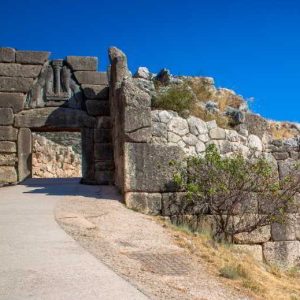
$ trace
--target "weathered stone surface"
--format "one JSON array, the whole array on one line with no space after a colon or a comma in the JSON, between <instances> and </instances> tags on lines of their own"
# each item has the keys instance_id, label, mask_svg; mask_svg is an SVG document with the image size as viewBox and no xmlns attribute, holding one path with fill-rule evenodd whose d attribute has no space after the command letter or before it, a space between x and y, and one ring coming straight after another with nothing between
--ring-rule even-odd
<instances>
[{"instance_id":1,"label":"weathered stone surface","mask_svg":"<svg viewBox=\"0 0 300 300\"><path fill-rule=\"evenodd\" d=\"M285 159L287 160L279 161L278 163L279 171L279 175L281 179L282 179L290 174L293 170L293 169L297 163L295 160L291 159Z\"/></svg>"},{"instance_id":2,"label":"weathered stone surface","mask_svg":"<svg viewBox=\"0 0 300 300\"><path fill-rule=\"evenodd\" d=\"M99 85L106 85L108 84L107 73L105 72L84 71L76 71L74 73L77 80L80 84Z\"/></svg>"},{"instance_id":3,"label":"weathered stone surface","mask_svg":"<svg viewBox=\"0 0 300 300\"><path fill-rule=\"evenodd\" d=\"M138 211L142 213L153 215L159 215L161 210L161 197L162 197L160 193L149 193L129 192L125 194L125 202L127 206L131 209Z\"/></svg>"},{"instance_id":4,"label":"weathered stone surface","mask_svg":"<svg viewBox=\"0 0 300 300\"><path fill-rule=\"evenodd\" d=\"M0 126L0 141L16 141L17 139L17 135L18 131L17 129L12 127L13 126Z\"/></svg>"},{"instance_id":5,"label":"weathered stone surface","mask_svg":"<svg viewBox=\"0 0 300 300\"><path fill-rule=\"evenodd\" d=\"M250 233L241 233L237 234L234 236L234 240L236 243L243 244L256 244L263 243L269 241L271 237L271 232L270 234L271 229L269 225L261 227L260 227Z\"/></svg>"},{"instance_id":6,"label":"weathered stone surface","mask_svg":"<svg viewBox=\"0 0 300 300\"><path fill-rule=\"evenodd\" d=\"M284 160L288 158L289 158L289 153L287 152L274 152L272 153L275 159L278 160Z\"/></svg>"},{"instance_id":7,"label":"weathered stone surface","mask_svg":"<svg viewBox=\"0 0 300 300\"><path fill-rule=\"evenodd\" d=\"M41 108L32 110L23 111L15 115L15 127L39 128L43 127L50 128L77 128L86 127L93 128L96 123L96 119L85 112L81 110L72 109L59 107L49 107L45 108Z\"/></svg>"},{"instance_id":8,"label":"weathered stone surface","mask_svg":"<svg viewBox=\"0 0 300 300\"><path fill-rule=\"evenodd\" d=\"M174 117L176 118L172 118L170 122L169 122L167 126L169 131L176 134L180 136L184 136L185 135L189 132L189 128L188 123L185 119L178 117Z\"/></svg>"},{"instance_id":9,"label":"weathered stone surface","mask_svg":"<svg viewBox=\"0 0 300 300\"><path fill-rule=\"evenodd\" d=\"M187 135L182 138L182 139L186 145L193 146L194 146L199 142L196 136L190 133L187 134Z\"/></svg>"},{"instance_id":10,"label":"weathered stone surface","mask_svg":"<svg viewBox=\"0 0 300 300\"><path fill-rule=\"evenodd\" d=\"M158 111L158 114L160 122L167 124L173 117L178 117L178 114L176 112L170 111Z\"/></svg>"},{"instance_id":11,"label":"weathered stone surface","mask_svg":"<svg viewBox=\"0 0 300 300\"><path fill-rule=\"evenodd\" d=\"M206 147L204 143L200 141L198 141L196 145L195 146L195 147L197 154L203 153L205 151Z\"/></svg>"},{"instance_id":12,"label":"weathered stone surface","mask_svg":"<svg viewBox=\"0 0 300 300\"><path fill-rule=\"evenodd\" d=\"M17 173L15 167L9 166L0 166L0 184L16 183L17 181Z\"/></svg>"},{"instance_id":13,"label":"weathered stone surface","mask_svg":"<svg viewBox=\"0 0 300 300\"><path fill-rule=\"evenodd\" d=\"M112 144L95 143L95 150L94 148L95 158L97 160L113 160L113 149Z\"/></svg>"},{"instance_id":14,"label":"weathered stone surface","mask_svg":"<svg viewBox=\"0 0 300 300\"><path fill-rule=\"evenodd\" d=\"M249 254L252 255L253 258L258 261L261 262L263 261L263 257L262 246L260 245L233 245L233 248L237 250L237 251L241 251Z\"/></svg>"},{"instance_id":15,"label":"weathered stone surface","mask_svg":"<svg viewBox=\"0 0 300 300\"><path fill-rule=\"evenodd\" d=\"M0 77L0 91L7 92L20 92L27 93L33 85L33 80L32 78L14 77Z\"/></svg>"},{"instance_id":16,"label":"weathered stone surface","mask_svg":"<svg viewBox=\"0 0 300 300\"><path fill-rule=\"evenodd\" d=\"M42 51L17 51L16 54L16 61L17 63L26 64L43 64L47 61L50 54L50 52Z\"/></svg>"},{"instance_id":17,"label":"weathered stone surface","mask_svg":"<svg viewBox=\"0 0 300 300\"><path fill-rule=\"evenodd\" d=\"M16 153L1 153L0 156L0 166L15 166L15 165L17 161Z\"/></svg>"},{"instance_id":18,"label":"weathered stone surface","mask_svg":"<svg viewBox=\"0 0 300 300\"><path fill-rule=\"evenodd\" d=\"M39 74L41 70L42 66L38 65L24 65L12 63L9 64L5 63L0 63L0 76L15 77L23 77L36 78Z\"/></svg>"},{"instance_id":19,"label":"weathered stone surface","mask_svg":"<svg viewBox=\"0 0 300 300\"><path fill-rule=\"evenodd\" d=\"M217 140L221 140L226 138L226 134L224 129L217 127L219 128L212 128L209 132L210 137L213 139Z\"/></svg>"},{"instance_id":20,"label":"weathered stone surface","mask_svg":"<svg viewBox=\"0 0 300 300\"><path fill-rule=\"evenodd\" d=\"M99 99L103 100L108 99L109 95L109 87L106 85L96 85L82 84L81 87L86 98L89 99Z\"/></svg>"},{"instance_id":21,"label":"weathered stone surface","mask_svg":"<svg viewBox=\"0 0 300 300\"><path fill-rule=\"evenodd\" d=\"M82 128L81 130L82 142L82 183L90 184L94 184L96 183L95 178L95 170L94 149L94 130L89 128Z\"/></svg>"},{"instance_id":22,"label":"weathered stone surface","mask_svg":"<svg viewBox=\"0 0 300 300\"><path fill-rule=\"evenodd\" d=\"M259 137L255 135L251 134L248 137L248 144L249 148L254 150L261 151L263 150L263 146L261 141Z\"/></svg>"},{"instance_id":23,"label":"weathered stone surface","mask_svg":"<svg viewBox=\"0 0 300 300\"><path fill-rule=\"evenodd\" d=\"M296 240L296 223L297 219L296 215L289 214L286 219L284 223L280 224L281 223L273 223L271 226L271 231L272 239L275 241L291 241Z\"/></svg>"},{"instance_id":24,"label":"weathered stone surface","mask_svg":"<svg viewBox=\"0 0 300 300\"><path fill-rule=\"evenodd\" d=\"M15 142L5 141L1 141L0 144L0 152L3 153L12 153L16 152L16 144Z\"/></svg>"},{"instance_id":25,"label":"weathered stone surface","mask_svg":"<svg viewBox=\"0 0 300 300\"><path fill-rule=\"evenodd\" d=\"M135 78L139 78L147 80L151 79L151 74L148 69L147 67L139 67L135 74L134 75Z\"/></svg>"},{"instance_id":26,"label":"weathered stone surface","mask_svg":"<svg viewBox=\"0 0 300 300\"><path fill-rule=\"evenodd\" d=\"M187 120L189 127L190 132L195 135L197 136L200 135L207 134L208 130L207 128L207 124L203 121L198 118L192 116L187 119Z\"/></svg>"},{"instance_id":27,"label":"weathered stone surface","mask_svg":"<svg viewBox=\"0 0 300 300\"><path fill-rule=\"evenodd\" d=\"M274 265L279 265L282 267L286 268L290 268L299 265L300 257L300 242L298 241L282 241L280 242L268 242L263 244L263 254L265 259L267 263Z\"/></svg>"},{"instance_id":28,"label":"weathered stone surface","mask_svg":"<svg viewBox=\"0 0 300 300\"><path fill-rule=\"evenodd\" d=\"M0 62L11 63L11 62L15 62L15 49L11 48L0 48Z\"/></svg>"},{"instance_id":29,"label":"weathered stone surface","mask_svg":"<svg viewBox=\"0 0 300 300\"><path fill-rule=\"evenodd\" d=\"M185 208L184 203L186 203L186 193L184 192L178 192L176 193L163 193L162 196L162 215L165 216L170 216L186 214L192 211L185 211Z\"/></svg>"},{"instance_id":30,"label":"weathered stone surface","mask_svg":"<svg viewBox=\"0 0 300 300\"><path fill-rule=\"evenodd\" d=\"M245 117L245 125L246 125L249 132L249 133L257 136L260 138L262 138L267 130L268 128L268 122L263 118L259 115L247 113Z\"/></svg>"},{"instance_id":31,"label":"weathered stone surface","mask_svg":"<svg viewBox=\"0 0 300 300\"><path fill-rule=\"evenodd\" d=\"M22 181L31 175L31 166L32 140L31 133L30 129L26 128L22 128L19 130L18 139L18 177L19 181Z\"/></svg>"},{"instance_id":32,"label":"weathered stone surface","mask_svg":"<svg viewBox=\"0 0 300 300\"><path fill-rule=\"evenodd\" d=\"M97 57L81 56L67 56L66 60L67 62L74 71L96 71L97 69L98 63L98 59Z\"/></svg>"},{"instance_id":33,"label":"weathered stone surface","mask_svg":"<svg viewBox=\"0 0 300 300\"><path fill-rule=\"evenodd\" d=\"M177 143L181 140L181 136L178 135L172 132L168 132L168 142L173 143Z\"/></svg>"},{"instance_id":34,"label":"weathered stone surface","mask_svg":"<svg viewBox=\"0 0 300 300\"><path fill-rule=\"evenodd\" d=\"M178 147L139 143L125 143L125 191L161 192L166 191L172 191L176 190L173 180L173 175L176 168L169 163L172 161L183 161L184 157L184 152Z\"/></svg>"},{"instance_id":35,"label":"weathered stone surface","mask_svg":"<svg viewBox=\"0 0 300 300\"><path fill-rule=\"evenodd\" d=\"M14 113L18 113L19 112L23 109L24 105L24 94L18 93L0 93L0 107L3 108L12 108Z\"/></svg>"},{"instance_id":36,"label":"weathered stone surface","mask_svg":"<svg viewBox=\"0 0 300 300\"><path fill-rule=\"evenodd\" d=\"M109 102L104 100L88 100L84 103L86 103L86 106L88 114L94 116L109 116L110 114Z\"/></svg>"},{"instance_id":37,"label":"weathered stone surface","mask_svg":"<svg viewBox=\"0 0 300 300\"><path fill-rule=\"evenodd\" d=\"M95 174L95 179L97 184L102 185L108 185L113 184L114 180L114 173L115 172L106 170L104 171L96 171Z\"/></svg>"},{"instance_id":38,"label":"weathered stone surface","mask_svg":"<svg viewBox=\"0 0 300 300\"><path fill-rule=\"evenodd\" d=\"M112 138L111 131L110 129L95 129L94 134L94 136L95 142L100 143L110 143L112 142Z\"/></svg>"},{"instance_id":39,"label":"weathered stone surface","mask_svg":"<svg viewBox=\"0 0 300 300\"><path fill-rule=\"evenodd\" d=\"M14 120L13 110L10 108L0 108L0 125L12 125Z\"/></svg>"},{"instance_id":40,"label":"weathered stone surface","mask_svg":"<svg viewBox=\"0 0 300 300\"><path fill-rule=\"evenodd\" d=\"M166 141L167 137L167 128L166 124L158 122L153 122L152 125L152 135L155 137L164 138Z\"/></svg>"}]
</instances>

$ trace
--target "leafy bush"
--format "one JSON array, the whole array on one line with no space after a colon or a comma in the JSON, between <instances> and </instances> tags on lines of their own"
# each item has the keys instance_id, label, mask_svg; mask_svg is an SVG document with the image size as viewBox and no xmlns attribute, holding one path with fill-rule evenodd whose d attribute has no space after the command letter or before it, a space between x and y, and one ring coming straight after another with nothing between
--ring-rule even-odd
<instances>
[{"instance_id":1,"label":"leafy bush","mask_svg":"<svg viewBox=\"0 0 300 300\"><path fill-rule=\"evenodd\" d=\"M152 102L152 107L159 109L172 110L177 112L181 114L186 110L190 110L194 103L194 96L192 92L188 86L184 84L179 85L174 85L164 89L160 89L157 95Z\"/></svg>"},{"instance_id":2,"label":"leafy bush","mask_svg":"<svg viewBox=\"0 0 300 300\"><path fill-rule=\"evenodd\" d=\"M174 180L180 189L187 191L187 196L185 200L182 204L182 214L186 211L191 211L191 208L198 208L193 210L194 214L204 214L208 213L214 216L216 227L214 237L219 240L224 240L228 242L232 242L235 235L241 233L245 232L249 233L262 226L268 225L274 222L282 223L286 221L286 214L288 209L293 203L295 195L300 192L300 181L299 168L294 170L287 176L283 179L279 180L271 164L264 157L245 159L240 153L232 157L221 157L217 150L215 145L210 145L207 149L204 158L195 157L188 160L187 164L187 168L179 166L178 172L174 176ZM251 198L254 194L251 192L255 192L256 198Z\"/></svg>"}]
</instances>

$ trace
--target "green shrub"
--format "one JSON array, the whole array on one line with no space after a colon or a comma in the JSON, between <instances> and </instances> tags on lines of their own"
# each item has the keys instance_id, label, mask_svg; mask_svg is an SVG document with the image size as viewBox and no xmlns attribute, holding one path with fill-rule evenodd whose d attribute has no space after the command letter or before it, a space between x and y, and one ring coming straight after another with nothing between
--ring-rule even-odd
<instances>
[{"instance_id":1,"label":"green shrub","mask_svg":"<svg viewBox=\"0 0 300 300\"><path fill-rule=\"evenodd\" d=\"M177 112L181 114L186 110L190 110L194 103L195 99L193 94L189 87L184 84L179 85L174 85L169 87L165 89L160 89L157 95L152 101L152 107L158 109L172 110Z\"/></svg>"}]
</instances>

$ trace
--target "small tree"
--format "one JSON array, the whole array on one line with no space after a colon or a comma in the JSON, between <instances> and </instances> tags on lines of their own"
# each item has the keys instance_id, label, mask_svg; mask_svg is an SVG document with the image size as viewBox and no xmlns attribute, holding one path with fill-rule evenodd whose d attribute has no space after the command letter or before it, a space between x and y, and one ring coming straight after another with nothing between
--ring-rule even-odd
<instances>
[{"instance_id":1,"label":"small tree","mask_svg":"<svg viewBox=\"0 0 300 300\"><path fill-rule=\"evenodd\" d=\"M182 207L181 212L190 211L192 206L197 208L194 212L199 215L208 213L214 216L216 225L216 229L214 233L215 238L227 241L232 241L235 234L246 232L250 233L259 227L276 222L285 222L287 212L294 204L295 195L300 192L300 179L299 166L295 166L288 176L282 179L278 179L278 172L274 172L274 168L264 157L245 159L241 154L237 154L231 157L222 157L218 152L215 145L211 145L207 148L205 158L193 157L188 160L188 168L179 168L179 172L174 175L174 180L179 187L187 191L187 196L181 205Z\"/></svg>"}]
</instances>

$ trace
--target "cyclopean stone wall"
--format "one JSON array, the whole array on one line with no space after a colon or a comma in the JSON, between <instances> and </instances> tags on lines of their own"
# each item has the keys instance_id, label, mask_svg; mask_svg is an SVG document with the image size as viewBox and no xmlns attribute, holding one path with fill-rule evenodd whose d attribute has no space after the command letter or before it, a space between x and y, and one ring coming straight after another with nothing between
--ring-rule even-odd
<instances>
[{"instance_id":1,"label":"cyclopean stone wall","mask_svg":"<svg viewBox=\"0 0 300 300\"><path fill-rule=\"evenodd\" d=\"M247 156L252 150L256 151L257 155L262 154L271 162L279 176L284 176L292 163L299 162L300 156L300 144L297 138L284 141L272 141L265 137L263 133L257 133L257 127L252 125L248 128L244 126L237 127L238 131L219 128L214 121L206 122L191 116L183 118L173 111L151 110L151 83L144 74L133 78L127 68L127 60L125 54L113 47L110 51L111 68L110 77L111 94L110 102L114 116L112 120L113 132L113 141L115 153L115 164L117 177L116 184L124 194L125 202L128 207L146 214L161 215L169 218L176 223L187 223L195 229L212 228L213 224L213 217L208 215L199 218L191 212L188 216L180 214L178 205L185 194L176 192L172 182L174 171L171 161L183 161L186 156L193 155L203 155L207 146L212 143L216 145L222 155L230 155L238 151ZM289 220L285 225L275 224L263 227L249 234L240 234L235 237L235 241L241 248L252 251L258 259L263 259L269 263L278 263L288 267L298 264L300 260L300 214L299 207L290 208ZM256 193L250 193L249 198L253 212L249 211L249 218L254 213L264 213L258 210L258 199ZM300 204L300 194L295 201Z\"/></svg>"},{"instance_id":2,"label":"cyclopean stone wall","mask_svg":"<svg viewBox=\"0 0 300 300\"><path fill-rule=\"evenodd\" d=\"M110 113L108 97L109 92L107 76L107 72L97 72L98 60L94 57L87 57L69 56L65 59L49 60L50 52L36 51L19 51L12 48L0 48L0 184L10 184L20 182L31 175L32 144L31 131L50 131L81 130L82 138L82 182L92 184L100 183L105 184L113 182L113 151L111 143L111 130Z\"/></svg>"}]
</instances>

